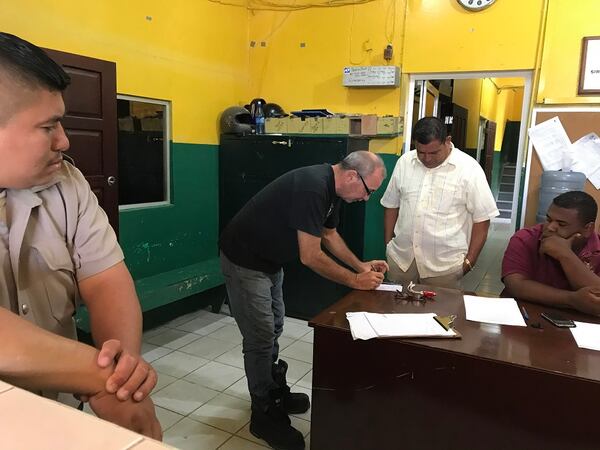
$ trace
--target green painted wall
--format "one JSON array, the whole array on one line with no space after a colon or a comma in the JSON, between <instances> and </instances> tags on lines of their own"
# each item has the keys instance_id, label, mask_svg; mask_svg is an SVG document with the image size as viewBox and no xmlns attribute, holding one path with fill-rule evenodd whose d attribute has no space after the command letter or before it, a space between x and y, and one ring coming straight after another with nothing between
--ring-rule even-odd
<instances>
[{"instance_id":1,"label":"green painted wall","mask_svg":"<svg viewBox=\"0 0 600 450\"><path fill-rule=\"evenodd\" d=\"M218 253L218 145L171 143L171 204L166 206L148 207L120 212L120 225L119 240L125 255L125 261L133 276L143 312L210 289L224 282L219 266ZM89 317L85 307L81 307L76 318L78 328L89 332Z\"/></svg>"},{"instance_id":2,"label":"green painted wall","mask_svg":"<svg viewBox=\"0 0 600 450\"><path fill-rule=\"evenodd\" d=\"M208 259L217 257L218 221L218 145L171 143L171 205L129 210L120 213L120 242L125 254L126 263L135 280L155 275L199 262Z\"/></svg>"},{"instance_id":3,"label":"green painted wall","mask_svg":"<svg viewBox=\"0 0 600 450\"><path fill-rule=\"evenodd\" d=\"M364 260L385 259L385 249L383 233L383 216L384 208L381 206L380 201L388 185L392 173L399 156L394 154L379 154L382 158L385 164L387 171L387 176L380 188L374 193L366 204L365 219L364 251L363 256Z\"/></svg>"}]
</instances>

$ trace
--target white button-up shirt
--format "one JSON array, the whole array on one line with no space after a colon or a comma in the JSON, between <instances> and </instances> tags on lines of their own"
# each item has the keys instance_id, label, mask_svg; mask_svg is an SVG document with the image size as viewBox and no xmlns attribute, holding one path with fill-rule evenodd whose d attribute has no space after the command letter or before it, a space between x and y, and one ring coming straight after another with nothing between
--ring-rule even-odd
<instances>
[{"instance_id":1,"label":"white button-up shirt","mask_svg":"<svg viewBox=\"0 0 600 450\"><path fill-rule=\"evenodd\" d=\"M473 224L489 220L500 214L482 169L474 158L452 146L451 153L442 164L434 168L426 168L418 158L416 150L410 151L398 160L381 203L385 208L399 208L399 214L394 230L395 237L388 243L387 254L398 265L401 270L406 271L415 259L419 275L425 278L445 275L457 271L462 265L468 249Z\"/></svg>"}]
</instances>

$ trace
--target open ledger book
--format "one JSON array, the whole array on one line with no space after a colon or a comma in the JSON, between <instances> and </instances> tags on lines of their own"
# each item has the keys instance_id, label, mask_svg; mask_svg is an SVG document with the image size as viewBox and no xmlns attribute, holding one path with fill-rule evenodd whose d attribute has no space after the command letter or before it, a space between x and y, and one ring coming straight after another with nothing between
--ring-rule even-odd
<instances>
[{"instance_id":1,"label":"open ledger book","mask_svg":"<svg viewBox=\"0 0 600 450\"><path fill-rule=\"evenodd\" d=\"M350 329L354 340L360 339L365 340L381 337L424 337L447 338L459 338L460 334L455 330L451 328L447 329L437 321L435 313L382 314L363 312L347 312L346 316L350 324Z\"/></svg>"}]
</instances>

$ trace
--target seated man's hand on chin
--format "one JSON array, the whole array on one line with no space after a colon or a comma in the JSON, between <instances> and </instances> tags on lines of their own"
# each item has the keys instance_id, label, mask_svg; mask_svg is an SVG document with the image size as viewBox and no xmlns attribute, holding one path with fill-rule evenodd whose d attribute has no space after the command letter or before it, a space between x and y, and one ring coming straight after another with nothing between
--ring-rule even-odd
<instances>
[{"instance_id":1,"label":"seated man's hand on chin","mask_svg":"<svg viewBox=\"0 0 600 450\"><path fill-rule=\"evenodd\" d=\"M138 402L131 399L123 401L118 399L115 395L104 391L89 396L89 403L91 408L98 417L116 424L135 432L160 441L162 440L162 433L160 424L156 416L153 402L148 396L143 400Z\"/></svg>"},{"instance_id":2,"label":"seated man's hand on chin","mask_svg":"<svg viewBox=\"0 0 600 450\"><path fill-rule=\"evenodd\" d=\"M116 393L116 397L120 400L125 401L131 398L135 401L141 401L146 398L155 386L157 382L157 375L152 366L145 361L141 356L132 354L123 349L120 341L113 339L104 342L98 356L98 365L103 368L108 367L116 362L116 366L113 373L107 380L105 389L109 393Z\"/></svg>"}]
</instances>

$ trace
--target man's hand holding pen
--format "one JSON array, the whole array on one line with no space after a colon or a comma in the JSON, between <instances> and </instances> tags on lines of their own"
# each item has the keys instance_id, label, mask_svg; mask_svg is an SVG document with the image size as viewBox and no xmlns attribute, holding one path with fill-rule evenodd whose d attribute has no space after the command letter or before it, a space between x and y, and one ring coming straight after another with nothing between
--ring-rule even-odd
<instances>
[{"instance_id":1,"label":"man's hand holding pen","mask_svg":"<svg viewBox=\"0 0 600 450\"><path fill-rule=\"evenodd\" d=\"M386 261L380 260L373 260L365 263L369 265L371 271L378 272L385 274L389 269L389 267Z\"/></svg>"},{"instance_id":2,"label":"man's hand holding pen","mask_svg":"<svg viewBox=\"0 0 600 450\"><path fill-rule=\"evenodd\" d=\"M361 290L370 290L375 289L383 282L385 273L389 268L386 262L381 260L371 260L373 261L363 262L360 267L359 273L356 274L356 279L353 288Z\"/></svg>"}]
</instances>

